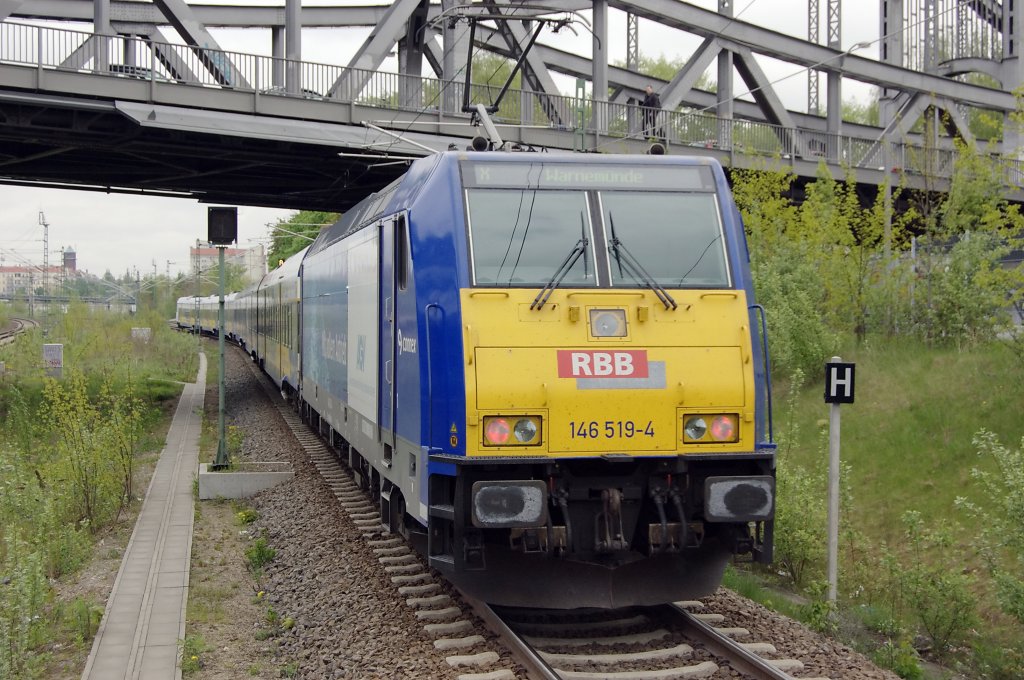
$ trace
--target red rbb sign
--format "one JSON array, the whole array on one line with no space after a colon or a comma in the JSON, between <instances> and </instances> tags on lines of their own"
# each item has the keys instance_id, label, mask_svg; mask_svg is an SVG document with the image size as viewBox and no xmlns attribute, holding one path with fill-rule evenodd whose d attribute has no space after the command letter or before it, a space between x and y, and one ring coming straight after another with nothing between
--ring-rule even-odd
<instances>
[{"instance_id":1,"label":"red rbb sign","mask_svg":"<svg viewBox=\"0 0 1024 680\"><path fill-rule=\"evenodd\" d=\"M583 350L557 350L558 376L562 378L647 378L649 374L647 354L646 350L627 350L605 351Z\"/></svg>"}]
</instances>

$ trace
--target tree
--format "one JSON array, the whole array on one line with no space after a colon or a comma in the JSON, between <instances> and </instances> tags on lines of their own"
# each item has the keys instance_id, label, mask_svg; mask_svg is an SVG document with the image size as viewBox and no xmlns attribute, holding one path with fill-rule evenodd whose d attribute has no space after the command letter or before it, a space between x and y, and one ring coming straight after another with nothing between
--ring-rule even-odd
<instances>
[{"instance_id":1,"label":"tree","mask_svg":"<svg viewBox=\"0 0 1024 680\"><path fill-rule=\"evenodd\" d=\"M668 60L663 53L656 58L640 54L637 71L662 81L671 81L675 76L686 64L686 60L681 58ZM717 84L707 72L701 74L693 88L709 92L717 92ZM626 68L625 61L616 61L614 65L621 68Z\"/></svg>"},{"instance_id":2,"label":"tree","mask_svg":"<svg viewBox=\"0 0 1024 680\"><path fill-rule=\"evenodd\" d=\"M1010 314L1013 300L1019 300L1024 279L1024 265L1005 266L1000 262L1012 249L1019 248L1024 232L1024 222L1018 206L1010 204L1004 197L1005 185L1002 168L986 154L980 154L974 146L957 140L952 176L948 193L934 202L924 216L922 233L918 240L918 257L914 264L921 291L916 297L912 313L917 331L927 342L962 344L995 338L998 331L1012 328Z\"/></svg>"},{"instance_id":3,"label":"tree","mask_svg":"<svg viewBox=\"0 0 1024 680\"><path fill-rule=\"evenodd\" d=\"M835 351L839 340L820 311L825 303L819 268L820 248L800 238L799 211L789 198L795 175L789 169L741 170L735 168L732 172L734 197L743 219L748 238L753 276L759 300L768 311L771 336L772 367L777 374L788 375L799 368L809 374L818 368L822 359Z\"/></svg>"},{"instance_id":4,"label":"tree","mask_svg":"<svg viewBox=\"0 0 1024 680\"><path fill-rule=\"evenodd\" d=\"M244 265L225 261L225 292L240 291L246 288L253 283L249 279ZM203 295L215 294L219 292L220 269L218 264L214 264L209 269L202 272L203 282L201 287Z\"/></svg>"},{"instance_id":5,"label":"tree","mask_svg":"<svg viewBox=\"0 0 1024 680\"><path fill-rule=\"evenodd\" d=\"M279 219L276 223L268 225L270 231L271 243L268 252L268 262L270 269L276 268L289 257L309 245L318 234L322 228L339 220L340 214L321 211L299 211L287 219Z\"/></svg>"},{"instance_id":6,"label":"tree","mask_svg":"<svg viewBox=\"0 0 1024 680\"><path fill-rule=\"evenodd\" d=\"M867 103L852 99L845 99L842 104L842 120L859 124L875 126L879 126L879 101L876 94Z\"/></svg>"}]
</instances>

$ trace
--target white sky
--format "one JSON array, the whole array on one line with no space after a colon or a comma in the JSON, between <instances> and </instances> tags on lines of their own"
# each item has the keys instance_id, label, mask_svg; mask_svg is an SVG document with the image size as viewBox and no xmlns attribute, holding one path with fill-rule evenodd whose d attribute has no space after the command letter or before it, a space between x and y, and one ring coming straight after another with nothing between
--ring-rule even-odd
<instances>
[{"instance_id":1,"label":"white sky","mask_svg":"<svg viewBox=\"0 0 1024 680\"><path fill-rule=\"evenodd\" d=\"M50 263L59 263L61 247L75 248L78 267L100 276L108 269L116 276L138 268L144 276L157 273L189 272L188 251L198 238L205 239L207 205L192 200L110 194L71 190L0 186L0 263L5 264L42 264L43 230L39 223L41 211L49 224ZM796 36L807 36L807 0L733 0L737 19ZM370 29L306 29L303 33L303 58L307 61L344 65L355 52ZM878 3L871 0L847 0L842 9L842 48L860 42L874 42L870 47L859 50L857 55L877 59ZM641 19L640 26L640 50L646 56L686 59L700 43L699 39ZM793 110L806 110L807 73L795 66L759 57L760 63L786 105ZM243 206L239 208L239 246L244 247L267 241L267 225L293 212ZM270 55L271 47L270 30L210 30L224 50ZM609 10L609 61L624 61L626 36L624 13ZM544 33L540 40L589 56L592 44L588 33L579 29L577 38L564 31L554 38ZM843 99L868 100L871 89L859 83L844 81ZM208 3L284 6L284 0L203 0ZM304 0L303 6L342 4L345 0ZM711 9L717 8L717 0L699 0L693 3ZM568 93L574 85L567 78L557 84ZM737 76L735 95L741 95L746 87ZM88 24L67 26L77 30L92 30ZM825 104L825 82L820 85L820 101ZM829 2L823 0L821 5L822 22ZM379 4L372 1L350 0L351 4ZM819 32L823 39L827 29L822 25Z\"/></svg>"}]
</instances>

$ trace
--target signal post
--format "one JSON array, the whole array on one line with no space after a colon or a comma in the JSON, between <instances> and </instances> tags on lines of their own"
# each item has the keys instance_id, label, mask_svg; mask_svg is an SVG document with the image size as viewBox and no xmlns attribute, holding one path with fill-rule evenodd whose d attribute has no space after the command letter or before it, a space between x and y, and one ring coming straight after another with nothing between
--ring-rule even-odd
<instances>
[{"instance_id":1,"label":"signal post","mask_svg":"<svg viewBox=\"0 0 1024 680\"><path fill-rule=\"evenodd\" d=\"M840 480L840 404L854 402L855 363L843 363L840 357L834 356L826 365L825 388L824 401L830 405L829 427L828 530L828 552L827 559L828 601L834 603L837 599Z\"/></svg>"},{"instance_id":2,"label":"signal post","mask_svg":"<svg viewBox=\"0 0 1024 680\"><path fill-rule=\"evenodd\" d=\"M226 442L225 431L225 346L224 342L225 332L225 249L237 240L237 207L209 207L208 212L208 241L218 249L219 277L218 335L219 371L218 422L218 447L215 459L211 469L223 469L230 465Z\"/></svg>"}]
</instances>

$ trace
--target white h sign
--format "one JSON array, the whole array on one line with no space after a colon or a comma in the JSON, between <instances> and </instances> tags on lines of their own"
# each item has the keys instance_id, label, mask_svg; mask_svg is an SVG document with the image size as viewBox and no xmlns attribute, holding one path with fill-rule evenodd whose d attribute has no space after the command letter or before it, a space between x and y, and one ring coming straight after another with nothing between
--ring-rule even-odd
<instances>
[{"instance_id":1,"label":"white h sign","mask_svg":"<svg viewBox=\"0 0 1024 680\"><path fill-rule=\"evenodd\" d=\"M855 363L842 363L833 361L826 364L826 370L825 393L824 397L825 403L854 403L855 372Z\"/></svg>"}]
</instances>

